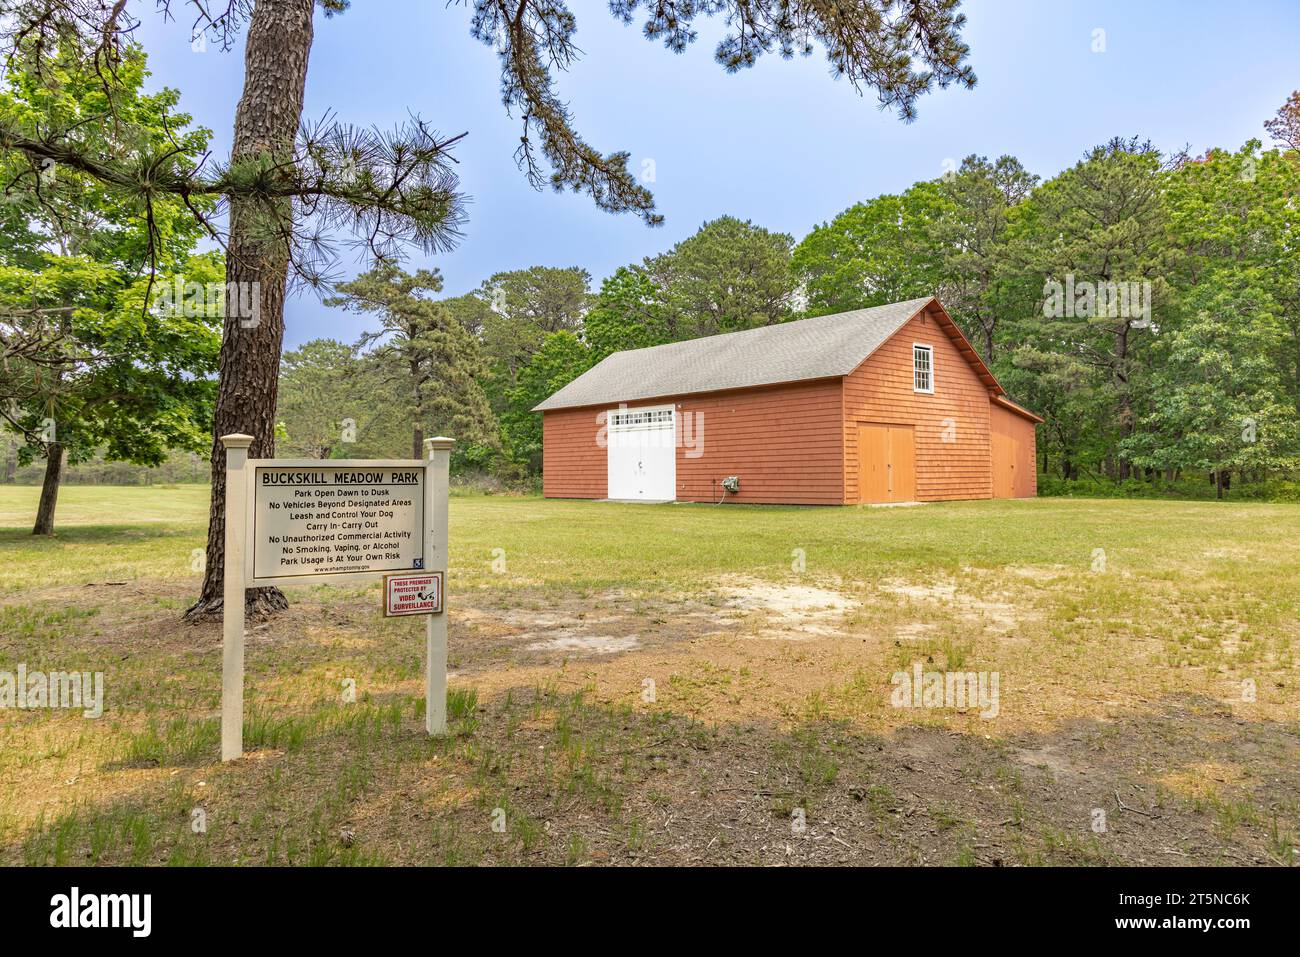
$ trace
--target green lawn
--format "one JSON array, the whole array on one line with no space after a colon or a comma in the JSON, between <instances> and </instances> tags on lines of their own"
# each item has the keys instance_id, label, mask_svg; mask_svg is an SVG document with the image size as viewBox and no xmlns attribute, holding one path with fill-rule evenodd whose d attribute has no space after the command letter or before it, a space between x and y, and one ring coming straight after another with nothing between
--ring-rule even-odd
<instances>
[{"instance_id":1,"label":"green lawn","mask_svg":"<svg viewBox=\"0 0 1300 957\"><path fill-rule=\"evenodd\" d=\"M94 581L190 576L194 549L202 547L206 528L209 488L203 485L154 487L70 486L61 489L56 512L56 536L51 539L31 536L40 488L27 486L0 486L0 595L30 588L37 583L48 585L82 584Z\"/></svg>"},{"instance_id":2,"label":"green lawn","mask_svg":"<svg viewBox=\"0 0 1300 957\"><path fill-rule=\"evenodd\" d=\"M644 506L497 496L453 496L451 535L452 578L466 586L592 588L620 586L656 589L695 588L727 573L780 579L789 575L795 549L803 549L809 574L867 582L886 575L1047 564L1088 571L1096 549L1103 549L1109 570L1160 576L1177 575L1191 566L1215 572L1254 595L1287 597L1300 569L1300 506L1238 503L1052 499L946 503L918 508L867 508L735 507L689 504ZM39 489L0 485L0 589L132 578L191 577L192 550L203 545L209 491L203 486L140 487L71 486L61 491L55 539L42 541L29 535ZM498 559L505 559L505 575L492 571Z\"/></svg>"},{"instance_id":3,"label":"green lawn","mask_svg":"<svg viewBox=\"0 0 1300 957\"><path fill-rule=\"evenodd\" d=\"M1300 635L1300 505L1079 500L986 501L885 509L617 505L468 494L453 497L449 593L454 736L430 743L422 734L422 644L418 621L381 619L376 587L298 589L289 613L249 627L247 760L223 767L216 760L220 628L178 623L197 586L208 495L204 487L71 487L62 490L53 540L29 535L37 489L0 487L0 662L105 672L107 711L99 720L53 711L0 712L0 860L36 863L356 863L563 862L756 863L1291 863L1300 821L1296 642ZM967 709L909 710L891 706L891 675L914 666L1000 675L1001 713L989 721ZM196 807L213 823L197 837L188 824ZM1097 807L1113 815L1104 835L1091 827ZM791 839L791 814L806 817L808 830ZM504 834L490 826L497 811L509 821ZM356 702L340 697L343 682L357 687Z\"/></svg>"}]
</instances>

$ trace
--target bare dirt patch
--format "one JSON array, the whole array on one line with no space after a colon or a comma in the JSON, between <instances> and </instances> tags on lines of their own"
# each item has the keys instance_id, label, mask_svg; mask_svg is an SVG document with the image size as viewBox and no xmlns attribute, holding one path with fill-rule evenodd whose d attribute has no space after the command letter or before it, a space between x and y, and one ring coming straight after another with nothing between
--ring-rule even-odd
<instances>
[{"instance_id":1,"label":"bare dirt patch","mask_svg":"<svg viewBox=\"0 0 1300 957\"><path fill-rule=\"evenodd\" d=\"M1032 614L1024 609L995 595L991 598L981 598L961 590L955 582L945 581L926 583L912 583L899 580L888 580L880 586L882 591L920 604L943 609L989 628L1004 632L1012 630Z\"/></svg>"},{"instance_id":2,"label":"bare dirt patch","mask_svg":"<svg viewBox=\"0 0 1300 957\"><path fill-rule=\"evenodd\" d=\"M724 605L754 615L757 620L751 622L748 631L755 637L773 640L786 640L843 633L844 615L859 604L837 591L808 584L782 584L748 580L737 580L723 585L719 590L724 597Z\"/></svg>"},{"instance_id":3,"label":"bare dirt patch","mask_svg":"<svg viewBox=\"0 0 1300 957\"><path fill-rule=\"evenodd\" d=\"M201 852L214 862L781 864L1288 863L1300 828L1295 716L1270 703L1247 705L1227 697L1235 675L1189 669L1155 670L1165 647L1146 639L1136 618L1070 604L1072 618L1049 618L1040 604L1043 575L1011 573L863 582L726 579L689 595L625 590L473 592L457 597L451 619L452 690L465 704L452 738L431 743L422 736L420 623L377 619L375 591L300 593L288 613L251 627L246 650L251 720L264 723L246 761L223 767L193 737L213 717L219 678L220 628L177 622L188 582L140 586L132 597L97 588L93 619L43 633L37 645L110 661L110 719L89 725L38 716L5 726L5 747L46 759L8 768L0 858L51 862L68 848L40 837L62 811L121 815L123 834L148 807L160 814L158 846L103 851L104 862L161 863ZM969 712L891 708L890 674L912 665L1001 672L1003 701L994 722ZM199 804L218 822L201 848L186 831L188 809ZM1068 602L1092 580L1052 569L1058 601ZM93 816L70 839L74 858L97 832ZM45 597L51 612L78 605L76 590ZM344 679L355 681L361 701L344 705L338 691ZM144 695L155 695L146 714L121 709ZM491 828L498 807L508 823L504 833Z\"/></svg>"}]
</instances>

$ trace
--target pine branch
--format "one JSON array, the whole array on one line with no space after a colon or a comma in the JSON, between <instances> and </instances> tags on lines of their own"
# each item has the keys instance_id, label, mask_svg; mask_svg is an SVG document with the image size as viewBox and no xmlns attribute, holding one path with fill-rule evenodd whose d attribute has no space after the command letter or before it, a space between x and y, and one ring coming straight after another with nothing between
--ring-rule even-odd
<instances>
[{"instance_id":1,"label":"pine branch","mask_svg":"<svg viewBox=\"0 0 1300 957\"><path fill-rule=\"evenodd\" d=\"M304 127L290 156L276 158L267 154L206 170L206 159L190 166L182 146L174 142L154 153L126 159L96 151L90 139L79 136L78 129L22 128L0 120L0 150L25 156L28 166L5 190L10 196L25 189L39 200L43 173L51 164L91 177L142 205L152 246L157 234L152 207L163 197L178 197L213 238L225 245L215 217L232 198L247 202L258 220L253 228L269 241L286 247L297 274L314 284L323 280L323 265L335 258L327 234L338 229L352 235L352 243L380 261L396 258L399 244L413 244L427 253L447 250L457 242L464 219L464 197L459 191L452 150L465 134L442 138L417 117L391 133L342 125L327 119L311 127ZM212 214L201 210L198 200L219 201Z\"/></svg>"}]
</instances>

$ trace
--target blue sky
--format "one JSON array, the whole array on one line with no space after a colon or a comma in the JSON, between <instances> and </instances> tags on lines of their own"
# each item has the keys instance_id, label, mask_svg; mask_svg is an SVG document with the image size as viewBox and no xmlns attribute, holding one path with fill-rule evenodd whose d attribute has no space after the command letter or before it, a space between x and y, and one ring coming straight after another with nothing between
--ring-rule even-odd
<instances>
[{"instance_id":1,"label":"blue sky","mask_svg":"<svg viewBox=\"0 0 1300 957\"><path fill-rule=\"evenodd\" d=\"M496 55L469 37L469 9L435 0L356 0L348 13L328 20L317 14L304 114L315 119L333 110L345 122L391 128L416 113L444 133L469 133L457 151L463 190L471 197L466 236L454 253L410 262L442 270L448 296L468 292L493 272L537 265L585 267L597 283L619 266L663 251L718 215L731 214L799 237L853 203L936 176L968 154L1012 154L1044 179L1073 164L1088 147L1117 135L1141 134L1165 150L1239 146L1253 136L1267 141L1262 125L1300 84L1300 1L1288 0L1241 2L1126 0L967 0L963 7L977 88L941 90L920 100L918 120L905 124L831 76L820 50L808 59L763 58L755 68L729 76L711 58L722 24L704 22L696 45L677 56L615 20L602 0L572 0L582 57L558 84L587 140L604 151L628 150L635 172L653 160L653 190L666 224L651 230L634 217L603 214L585 196L532 190L512 159L520 128L500 104ZM153 84L181 90L181 107L214 131L214 156L226 156L242 78L242 50L193 52L187 16L169 24L141 2L141 39L149 53ZM309 293L287 303L286 348L320 336L352 340L370 321L327 308ZM362 267L346 249L340 271L351 275ZM1092 52L1097 29L1105 30L1105 52Z\"/></svg>"}]
</instances>

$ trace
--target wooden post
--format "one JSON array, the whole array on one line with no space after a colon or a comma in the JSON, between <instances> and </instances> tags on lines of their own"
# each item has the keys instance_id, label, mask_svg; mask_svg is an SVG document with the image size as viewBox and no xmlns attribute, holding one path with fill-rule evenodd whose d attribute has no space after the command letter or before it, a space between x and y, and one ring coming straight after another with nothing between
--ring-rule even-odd
<instances>
[{"instance_id":1,"label":"wooden post","mask_svg":"<svg viewBox=\"0 0 1300 957\"><path fill-rule=\"evenodd\" d=\"M245 552L247 536L247 504L246 463L252 436L244 434L231 434L220 437L226 452L226 480L223 603L223 652L221 730L221 754L223 762L242 758L245 601Z\"/></svg>"},{"instance_id":2,"label":"wooden post","mask_svg":"<svg viewBox=\"0 0 1300 957\"><path fill-rule=\"evenodd\" d=\"M425 507L427 536L425 544L425 570L443 572L443 613L427 615L426 656L426 729L429 735L440 735L446 733L448 632L447 621L447 599L449 461L454 439L444 437L425 439L424 445L427 461L425 492Z\"/></svg>"}]
</instances>

